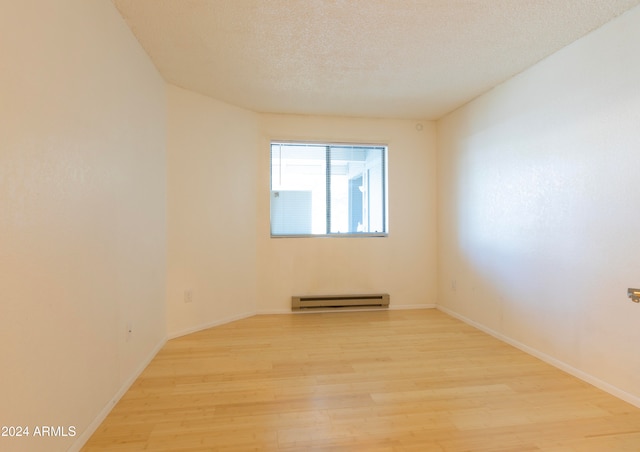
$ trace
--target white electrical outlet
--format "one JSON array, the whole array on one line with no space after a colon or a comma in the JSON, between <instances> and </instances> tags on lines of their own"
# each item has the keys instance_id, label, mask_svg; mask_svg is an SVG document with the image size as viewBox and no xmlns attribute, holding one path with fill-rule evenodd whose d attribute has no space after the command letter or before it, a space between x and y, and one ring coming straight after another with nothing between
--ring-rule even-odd
<instances>
[{"instance_id":1,"label":"white electrical outlet","mask_svg":"<svg viewBox=\"0 0 640 452\"><path fill-rule=\"evenodd\" d=\"M187 289L184 293L184 302L187 303L191 303L193 300L193 292L191 289Z\"/></svg>"}]
</instances>

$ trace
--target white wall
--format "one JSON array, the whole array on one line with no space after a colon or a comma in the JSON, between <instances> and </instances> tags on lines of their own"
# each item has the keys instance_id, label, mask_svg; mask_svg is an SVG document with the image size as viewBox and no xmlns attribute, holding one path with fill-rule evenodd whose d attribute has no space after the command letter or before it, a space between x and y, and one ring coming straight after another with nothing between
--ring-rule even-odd
<instances>
[{"instance_id":1,"label":"white wall","mask_svg":"<svg viewBox=\"0 0 640 452\"><path fill-rule=\"evenodd\" d=\"M256 114L174 86L168 85L168 209L169 213L167 297L167 319L169 336L175 336L256 313L256 180L258 171L256 157L258 123ZM192 301L185 304L185 293L192 290Z\"/></svg>"},{"instance_id":2,"label":"white wall","mask_svg":"<svg viewBox=\"0 0 640 452\"><path fill-rule=\"evenodd\" d=\"M436 290L436 219L435 124L421 121L421 130L416 129L417 121L262 114L260 118L260 140L257 152L258 169L257 204L257 218L258 312L286 312L290 309L292 295L388 292L391 296L391 307L421 307L435 304ZM270 164L270 140L286 140L377 143L388 144L389 204L389 236L385 238L270 238L269 216Z\"/></svg>"},{"instance_id":3,"label":"white wall","mask_svg":"<svg viewBox=\"0 0 640 452\"><path fill-rule=\"evenodd\" d=\"M640 287L640 234L640 191L637 184L640 165L640 8L634 9L438 122L439 208L439 302L442 307L539 353L636 404L640 403L640 355L636 349L640 341L640 305L631 303L625 294L628 287Z\"/></svg>"},{"instance_id":4,"label":"white wall","mask_svg":"<svg viewBox=\"0 0 640 452\"><path fill-rule=\"evenodd\" d=\"M31 427L30 438L0 438L0 450L50 451L67 450L86 430L163 343L165 335L165 171L165 84L110 2L64 1L27 1L3 2L0 8L0 272L0 425ZM75 426L76 437L34 438L35 426ZM130 321L134 329L127 342L126 326Z\"/></svg>"}]
</instances>

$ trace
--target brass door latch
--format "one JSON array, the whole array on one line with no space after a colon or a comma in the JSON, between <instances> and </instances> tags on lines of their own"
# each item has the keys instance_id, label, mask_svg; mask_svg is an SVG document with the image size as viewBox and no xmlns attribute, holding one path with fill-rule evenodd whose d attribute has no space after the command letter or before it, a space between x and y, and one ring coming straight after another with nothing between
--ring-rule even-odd
<instances>
[{"instance_id":1,"label":"brass door latch","mask_svg":"<svg viewBox=\"0 0 640 452\"><path fill-rule=\"evenodd\" d=\"M628 296L632 301L636 303L640 303L640 289L636 289L630 288L628 290Z\"/></svg>"}]
</instances>

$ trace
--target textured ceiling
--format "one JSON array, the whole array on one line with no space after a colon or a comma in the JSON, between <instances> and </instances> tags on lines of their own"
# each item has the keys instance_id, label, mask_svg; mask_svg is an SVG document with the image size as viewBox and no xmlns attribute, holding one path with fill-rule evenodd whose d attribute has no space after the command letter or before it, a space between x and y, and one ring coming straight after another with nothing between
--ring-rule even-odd
<instances>
[{"instance_id":1,"label":"textured ceiling","mask_svg":"<svg viewBox=\"0 0 640 452\"><path fill-rule=\"evenodd\" d=\"M171 83L258 112L423 119L437 119L518 73L638 4L638 0L112 0L165 79Z\"/></svg>"}]
</instances>

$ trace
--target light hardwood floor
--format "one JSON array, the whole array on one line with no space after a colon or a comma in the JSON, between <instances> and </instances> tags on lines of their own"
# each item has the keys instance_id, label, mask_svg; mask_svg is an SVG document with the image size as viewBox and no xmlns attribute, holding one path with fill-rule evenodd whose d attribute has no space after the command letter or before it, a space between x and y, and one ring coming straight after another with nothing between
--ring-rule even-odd
<instances>
[{"instance_id":1,"label":"light hardwood floor","mask_svg":"<svg viewBox=\"0 0 640 452\"><path fill-rule=\"evenodd\" d=\"M640 410L439 311L429 310L316 313L295 315L259 315L169 341L86 444L84 451L135 451L139 450L186 451L521 451L640 451Z\"/></svg>"}]
</instances>

